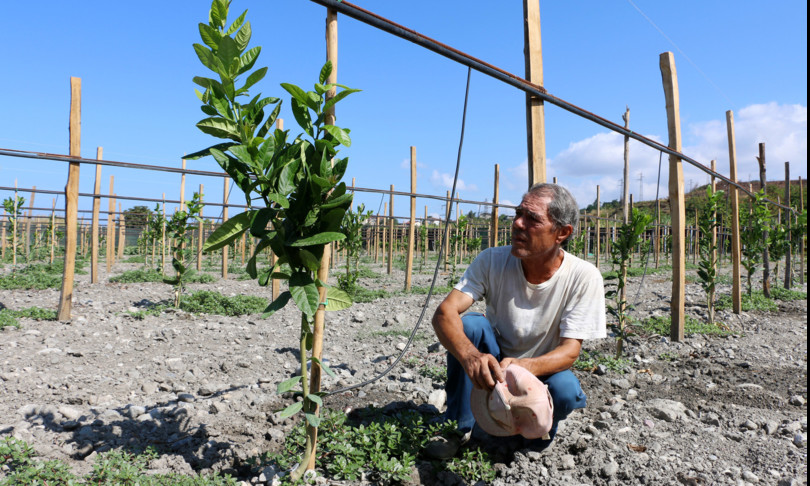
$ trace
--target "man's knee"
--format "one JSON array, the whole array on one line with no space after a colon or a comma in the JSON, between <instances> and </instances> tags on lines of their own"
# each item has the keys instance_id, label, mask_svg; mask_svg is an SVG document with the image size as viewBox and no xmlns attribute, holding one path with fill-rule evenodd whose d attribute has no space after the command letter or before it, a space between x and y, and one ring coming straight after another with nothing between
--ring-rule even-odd
<instances>
[{"instance_id":1,"label":"man's knee","mask_svg":"<svg viewBox=\"0 0 810 486\"><path fill-rule=\"evenodd\" d=\"M574 410L580 408L584 408L587 403L587 398L581 387L580 382L570 370L566 370L547 377L544 381L549 388L555 408L555 418L564 418Z\"/></svg>"}]
</instances>

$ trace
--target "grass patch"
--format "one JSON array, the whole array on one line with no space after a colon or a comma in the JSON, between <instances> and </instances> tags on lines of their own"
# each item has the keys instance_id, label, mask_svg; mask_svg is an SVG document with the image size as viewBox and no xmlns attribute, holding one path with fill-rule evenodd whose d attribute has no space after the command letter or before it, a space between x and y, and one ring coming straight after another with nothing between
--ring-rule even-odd
<instances>
[{"instance_id":1,"label":"grass patch","mask_svg":"<svg viewBox=\"0 0 810 486\"><path fill-rule=\"evenodd\" d=\"M267 299L255 296L245 295L237 295L232 297L228 297L213 291L198 291L188 295L182 295L180 301L180 308L186 312L195 313L213 314L227 316L238 316L252 314L262 313L268 305Z\"/></svg>"},{"instance_id":2,"label":"grass patch","mask_svg":"<svg viewBox=\"0 0 810 486\"><path fill-rule=\"evenodd\" d=\"M604 365L607 369L621 374L625 373L631 364L630 360L613 356L604 356L598 351L582 350L579 357L573 366L575 369L583 371L591 371L599 365Z\"/></svg>"},{"instance_id":3,"label":"grass patch","mask_svg":"<svg viewBox=\"0 0 810 486\"><path fill-rule=\"evenodd\" d=\"M446 422L439 424L428 424L424 416L413 410L398 411L390 415L385 414L379 409L372 408L357 419L350 419L342 412L325 408L319 430L319 453L316 468L329 480L356 481L362 478L374 484L396 484L408 481L415 466L417 457L427 444L430 438L439 434L455 434L456 422ZM460 456L435 465L440 468L453 472L469 484L481 480L492 481L496 475L493 464L488 455L480 451L468 449ZM302 420L286 438L282 452L273 454L268 453L250 461L257 472L268 464L274 463L283 470L289 470L300 458L305 442L304 424ZM291 484L287 476L285 484Z\"/></svg>"},{"instance_id":4,"label":"grass patch","mask_svg":"<svg viewBox=\"0 0 810 486\"><path fill-rule=\"evenodd\" d=\"M760 311L778 311L778 305L775 301L764 296L761 290L757 291L753 291L751 295L743 292L741 302L741 310L746 312L755 310ZM717 310L728 310L733 308L732 298L730 294L722 294L717 298L716 307Z\"/></svg>"},{"instance_id":5,"label":"grass patch","mask_svg":"<svg viewBox=\"0 0 810 486\"><path fill-rule=\"evenodd\" d=\"M357 287L355 291L352 295L353 302L358 303L364 303L373 302L380 299L384 299L392 297L397 294L381 289L368 289L361 287Z\"/></svg>"},{"instance_id":6,"label":"grass patch","mask_svg":"<svg viewBox=\"0 0 810 486\"><path fill-rule=\"evenodd\" d=\"M454 286L446 285L436 285L433 289L433 295L445 295L450 293ZM411 294L422 295L427 295L430 288L429 286L421 287L423 286L412 286L410 292Z\"/></svg>"},{"instance_id":7,"label":"grass patch","mask_svg":"<svg viewBox=\"0 0 810 486\"><path fill-rule=\"evenodd\" d=\"M52 264L42 263L30 264L11 273L0 277L0 289L5 290L40 290L61 288L62 277L64 269L64 262L58 261ZM87 260L77 259L76 261L75 274L87 274L82 269Z\"/></svg>"},{"instance_id":8,"label":"grass patch","mask_svg":"<svg viewBox=\"0 0 810 486\"><path fill-rule=\"evenodd\" d=\"M28 308L16 311L9 309L0 309L0 328L11 326L12 327L20 327L20 325L17 321L17 319L24 317L38 321L56 321L56 310L44 309L40 307L28 307Z\"/></svg>"},{"instance_id":9,"label":"grass patch","mask_svg":"<svg viewBox=\"0 0 810 486\"><path fill-rule=\"evenodd\" d=\"M119 275L110 278L109 281L115 283L132 283L155 282L163 282L164 277L159 271L152 269L136 269L126 271ZM191 271L184 279L184 283L208 283L215 282L218 278L206 273Z\"/></svg>"},{"instance_id":10,"label":"grass patch","mask_svg":"<svg viewBox=\"0 0 810 486\"><path fill-rule=\"evenodd\" d=\"M688 316L685 316L684 335L687 336L698 334L721 336L725 336L733 334L733 333L721 327L717 324L710 324ZM657 317L651 317L642 321L641 326L644 331L649 334L656 334L666 336L670 335L671 320L671 316L659 316Z\"/></svg>"},{"instance_id":11,"label":"grass patch","mask_svg":"<svg viewBox=\"0 0 810 486\"><path fill-rule=\"evenodd\" d=\"M801 291L792 290L781 287L771 287L771 298L777 300L785 301L802 300L807 300L807 292Z\"/></svg>"},{"instance_id":12,"label":"grass patch","mask_svg":"<svg viewBox=\"0 0 810 486\"><path fill-rule=\"evenodd\" d=\"M145 263L146 261L146 256L144 255L135 255L123 261L125 262L123 263Z\"/></svg>"},{"instance_id":13,"label":"grass patch","mask_svg":"<svg viewBox=\"0 0 810 486\"><path fill-rule=\"evenodd\" d=\"M431 366L427 365L419 368L418 372L420 376L426 377L435 383L444 384L447 380L447 368L444 366Z\"/></svg>"},{"instance_id":14,"label":"grass patch","mask_svg":"<svg viewBox=\"0 0 810 486\"><path fill-rule=\"evenodd\" d=\"M149 462L159 457L153 449L148 449L142 453L138 454L117 450L110 451L99 454L93 465L92 471L82 478L77 477L66 463L56 460L43 461L36 458L36 453L29 444L11 437L0 438L0 467L6 469L6 476L0 479L0 485L72 485L87 484L110 485L167 486L228 486L237 484L236 480L228 475L222 476L217 474L198 476L185 476L177 474L160 474L150 475L146 473Z\"/></svg>"}]
</instances>

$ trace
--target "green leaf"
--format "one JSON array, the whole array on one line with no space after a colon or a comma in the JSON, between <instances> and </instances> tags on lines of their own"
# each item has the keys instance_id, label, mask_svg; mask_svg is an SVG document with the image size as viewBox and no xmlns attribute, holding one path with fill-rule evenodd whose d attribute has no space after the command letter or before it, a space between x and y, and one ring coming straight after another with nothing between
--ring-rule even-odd
<instances>
[{"instance_id":1,"label":"green leaf","mask_svg":"<svg viewBox=\"0 0 810 486\"><path fill-rule=\"evenodd\" d=\"M268 70L268 67L262 67L249 75L244 86L240 89L246 90L264 78Z\"/></svg>"},{"instance_id":2,"label":"green leaf","mask_svg":"<svg viewBox=\"0 0 810 486\"><path fill-rule=\"evenodd\" d=\"M230 35L238 29L242 24L243 23L247 13L247 10L245 10L229 27L225 32L225 35Z\"/></svg>"},{"instance_id":3,"label":"green leaf","mask_svg":"<svg viewBox=\"0 0 810 486\"><path fill-rule=\"evenodd\" d=\"M309 317L313 316L317 309L319 301L319 294L316 285L310 276L305 272L296 272L291 277L289 281L289 287L292 298L302 313Z\"/></svg>"},{"instance_id":4,"label":"green leaf","mask_svg":"<svg viewBox=\"0 0 810 486\"><path fill-rule=\"evenodd\" d=\"M180 278L178 277L176 278L165 278L163 279L163 283L174 286L175 285L179 284L180 280Z\"/></svg>"},{"instance_id":5,"label":"green leaf","mask_svg":"<svg viewBox=\"0 0 810 486\"><path fill-rule=\"evenodd\" d=\"M303 402L295 402L287 407L282 411L280 412L279 417L280 419L284 419L289 417L295 414L301 410L303 406Z\"/></svg>"},{"instance_id":6,"label":"green leaf","mask_svg":"<svg viewBox=\"0 0 810 486\"><path fill-rule=\"evenodd\" d=\"M222 0L213 0L209 14L209 22L218 28L224 27L225 22L227 17L228 9L227 3Z\"/></svg>"},{"instance_id":7,"label":"green leaf","mask_svg":"<svg viewBox=\"0 0 810 486\"><path fill-rule=\"evenodd\" d=\"M322 111L325 112L330 108L343 99L349 95L353 93L363 91L358 89L345 89L336 94L335 96L327 100L324 106Z\"/></svg>"},{"instance_id":8,"label":"green leaf","mask_svg":"<svg viewBox=\"0 0 810 486\"><path fill-rule=\"evenodd\" d=\"M248 210L227 220L208 237L203 247L204 252L214 251L225 246L237 238L248 229L255 210Z\"/></svg>"},{"instance_id":9,"label":"green leaf","mask_svg":"<svg viewBox=\"0 0 810 486\"><path fill-rule=\"evenodd\" d=\"M234 38L237 47L241 52L246 48L250 40L251 36L251 28L249 20L239 30L239 31Z\"/></svg>"},{"instance_id":10,"label":"green leaf","mask_svg":"<svg viewBox=\"0 0 810 486\"><path fill-rule=\"evenodd\" d=\"M263 250L267 248L270 244L269 240L263 239L257 244L255 249L253 253L249 259L246 265L246 272L250 277L254 279L258 277L257 266L257 257Z\"/></svg>"},{"instance_id":11,"label":"green leaf","mask_svg":"<svg viewBox=\"0 0 810 486\"><path fill-rule=\"evenodd\" d=\"M313 356L308 359L311 361L313 361L319 364L322 369L330 376L334 378L336 378L335 374L331 368L319 359L318 358Z\"/></svg>"},{"instance_id":12,"label":"green leaf","mask_svg":"<svg viewBox=\"0 0 810 486\"><path fill-rule=\"evenodd\" d=\"M289 208L289 201L284 197L278 194L274 193L268 193L265 197L271 201L277 203L283 208Z\"/></svg>"},{"instance_id":13,"label":"green leaf","mask_svg":"<svg viewBox=\"0 0 810 486\"><path fill-rule=\"evenodd\" d=\"M349 131L338 127L333 125L323 125L323 129L327 131L333 137L344 146L349 147L351 146L351 140L349 136Z\"/></svg>"},{"instance_id":14,"label":"green leaf","mask_svg":"<svg viewBox=\"0 0 810 486\"><path fill-rule=\"evenodd\" d=\"M326 61L321 70L319 76L319 84L324 84L328 79L333 69L331 61Z\"/></svg>"},{"instance_id":15,"label":"green leaf","mask_svg":"<svg viewBox=\"0 0 810 486\"><path fill-rule=\"evenodd\" d=\"M349 294L339 289L330 286L327 290L327 304L325 310L328 311L339 311L350 307L353 303Z\"/></svg>"},{"instance_id":16,"label":"green leaf","mask_svg":"<svg viewBox=\"0 0 810 486\"><path fill-rule=\"evenodd\" d=\"M226 71L220 60L214 54L210 49L200 44L193 44L193 47L199 59L204 66L222 76L227 75Z\"/></svg>"},{"instance_id":17,"label":"green leaf","mask_svg":"<svg viewBox=\"0 0 810 486\"><path fill-rule=\"evenodd\" d=\"M285 393L293 388L297 384L302 380L302 376L296 376L289 379L283 381L278 384L276 392L277 394L281 394Z\"/></svg>"},{"instance_id":18,"label":"green leaf","mask_svg":"<svg viewBox=\"0 0 810 486\"><path fill-rule=\"evenodd\" d=\"M317 395L313 393L311 393L307 395L307 400L317 405L318 406L323 406L323 402L320 396Z\"/></svg>"},{"instance_id":19,"label":"green leaf","mask_svg":"<svg viewBox=\"0 0 810 486\"><path fill-rule=\"evenodd\" d=\"M221 35L217 30L208 25L203 23L199 23L199 30L201 38L206 45L213 49L218 48L219 42Z\"/></svg>"},{"instance_id":20,"label":"green leaf","mask_svg":"<svg viewBox=\"0 0 810 486\"><path fill-rule=\"evenodd\" d=\"M232 38L225 35L220 41L219 47L217 52L217 56L226 70L230 68L231 64L238 58L240 50L237 45L236 41Z\"/></svg>"},{"instance_id":21,"label":"green leaf","mask_svg":"<svg viewBox=\"0 0 810 486\"><path fill-rule=\"evenodd\" d=\"M317 415L310 413L305 413L305 416L307 421L311 427L318 427L320 424L320 419Z\"/></svg>"},{"instance_id":22,"label":"green leaf","mask_svg":"<svg viewBox=\"0 0 810 486\"><path fill-rule=\"evenodd\" d=\"M283 292L271 303L268 306L264 311L262 318L266 318L270 316L287 305L291 297L291 293L288 291Z\"/></svg>"},{"instance_id":23,"label":"green leaf","mask_svg":"<svg viewBox=\"0 0 810 486\"><path fill-rule=\"evenodd\" d=\"M296 99L292 99L291 104L294 117L299 125L309 136L314 137L314 135L310 113L308 108L304 102L301 102Z\"/></svg>"},{"instance_id":24,"label":"green leaf","mask_svg":"<svg viewBox=\"0 0 810 486\"><path fill-rule=\"evenodd\" d=\"M303 104L307 104L307 96L305 91L299 87L295 85L288 83L281 83L281 87L287 91L292 95L293 99L298 101Z\"/></svg>"},{"instance_id":25,"label":"green leaf","mask_svg":"<svg viewBox=\"0 0 810 486\"><path fill-rule=\"evenodd\" d=\"M218 138L228 138L241 143L241 136L237 126L233 121L218 117L212 117L201 120L196 126L203 132Z\"/></svg>"},{"instance_id":26,"label":"green leaf","mask_svg":"<svg viewBox=\"0 0 810 486\"><path fill-rule=\"evenodd\" d=\"M261 47L257 46L245 52L239 59L240 67L236 74L240 75L247 71L251 69L253 65L256 61L261 51Z\"/></svg>"},{"instance_id":27,"label":"green leaf","mask_svg":"<svg viewBox=\"0 0 810 486\"><path fill-rule=\"evenodd\" d=\"M319 259L315 257L312 253L303 249L298 252L299 257L306 268L310 271L315 272L319 269L320 265Z\"/></svg>"},{"instance_id":28,"label":"green leaf","mask_svg":"<svg viewBox=\"0 0 810 486\"><path fill-rule=\"evenodd\" d=\"M296 189L295 178L300 167L300 160L293 160L284 166L282 169L278 179L278 188L280 195L285 196L293 192Z\"/></svg>"},{"instance_id":29,"label":"green leaf","mask_svg":"<svg viewBox=\"0 0 810 486\"><path fill-rule=\"evenodd\" d=\"M292 242L288 246L297 247L301 247L326 244L335 241L340 241L344 239L345 235L338 232L323 232L309 237L300 239Z\"/></svg>"},{"instance_id":30,"label":"green leaf","mask_svg":"<svg viewBox=\"0 0 810 486\"><path fill-rule=\"evenodd\" d=\"M350 192L349 194L344 194L335 198L330 200L325 204L320 207L323 209L327 209L345 205L348 207L351 203L353 196Z\"/></svg>"}]
</instances>

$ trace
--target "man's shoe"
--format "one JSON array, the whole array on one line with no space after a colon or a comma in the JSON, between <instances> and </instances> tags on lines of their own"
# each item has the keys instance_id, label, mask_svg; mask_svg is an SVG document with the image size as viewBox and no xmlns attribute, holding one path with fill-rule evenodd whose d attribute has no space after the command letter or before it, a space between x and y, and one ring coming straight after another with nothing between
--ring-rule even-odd
<instances>
[{"instance_id":1,"label":"man's shoe","mask_svg":"<svg viewBox=\"0 0 810 486\"><path fill-rule=\"evenodd\" d=\"M455 433L434 436L430 439L423 452L426 457L435 460L447 460L455 456L459 449L469 441L472 433L472 429L463 433L459 431Z\"/></svg>"}]
</instances>

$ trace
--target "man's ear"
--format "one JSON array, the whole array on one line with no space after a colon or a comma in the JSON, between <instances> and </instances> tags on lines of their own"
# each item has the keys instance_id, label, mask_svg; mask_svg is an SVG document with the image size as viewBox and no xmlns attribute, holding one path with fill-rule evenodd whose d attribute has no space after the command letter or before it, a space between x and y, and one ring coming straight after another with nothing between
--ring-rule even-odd
<instances>
[{"instance_id":1,"label":"man's ear","mask_svg":"<svg viewBox=\"0 0 810 486\"><path fill-rule=\"evenodd\" d=\"M573 226L569 224L564 226L559 229L557 235L556 240L557 244L562 244L573 232Z\"/></svg>"}]
</instances>

